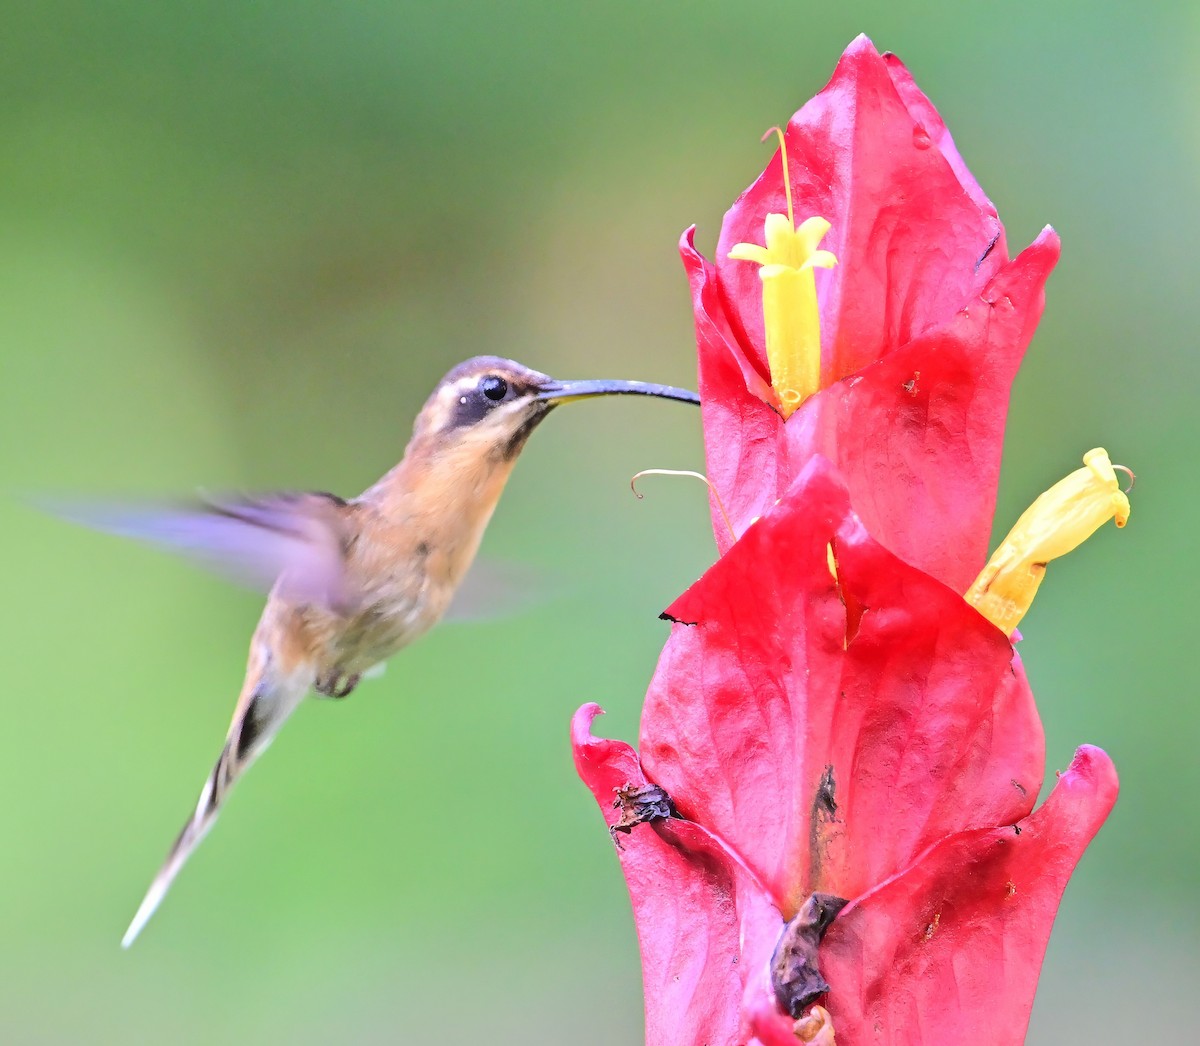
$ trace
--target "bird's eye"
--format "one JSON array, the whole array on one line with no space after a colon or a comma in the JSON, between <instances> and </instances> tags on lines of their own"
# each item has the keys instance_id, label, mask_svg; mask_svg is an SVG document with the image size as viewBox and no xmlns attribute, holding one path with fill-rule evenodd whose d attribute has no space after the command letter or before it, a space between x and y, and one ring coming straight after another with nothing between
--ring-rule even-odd
<instances>
[{"instance_id":1,"label":"bird's eye","mask_svg":"<svg viewBox=\"0 0 1200 1046\"><path fill-rule=\"evenodd\" d=\"M487 375L480 381L479 388L488 399L498 402L504 398L508 392L509 387L507 382L502 378L496 375Z\"/></svg>"}]
</instances>

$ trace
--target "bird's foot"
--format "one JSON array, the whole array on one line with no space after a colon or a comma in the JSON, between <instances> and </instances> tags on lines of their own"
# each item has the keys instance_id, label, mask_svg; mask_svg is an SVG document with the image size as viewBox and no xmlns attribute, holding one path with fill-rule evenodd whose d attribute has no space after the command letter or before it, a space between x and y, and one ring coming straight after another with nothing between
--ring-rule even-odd
<instances>
[{"instance_id":1,"label":"bird's foot","mask_svg":"<svg viewBox=\"0 0 1200 1046\"><path fill-rule=\"evenodd\" d=\"M326 675L318 677L314 683L314 690L321 695L338 699L348 696L354 689L360 681L360 674L345 675L335 670L333 670Z\"/></svg>"}]
</instances>

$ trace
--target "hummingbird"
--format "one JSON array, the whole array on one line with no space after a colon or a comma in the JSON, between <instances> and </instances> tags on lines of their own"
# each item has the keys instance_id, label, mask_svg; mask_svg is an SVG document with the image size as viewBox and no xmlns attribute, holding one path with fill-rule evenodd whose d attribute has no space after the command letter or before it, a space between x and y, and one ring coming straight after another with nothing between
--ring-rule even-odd
<instances>
[{"instance_id":1,"label":"hummingbird","mask_svg":"<svg viewBox=\"0 0 1200 1046\"><path fill-rule=\"evenodd\" d=\"M269 592L251 641L245 677L221 752L188 819L149 888L121 942L128 949L154 913L184 864L211 828L234 783L265 750L288 717L308 694L344 699L372 669L428 631L442 617L471 564L516 459L534 429L557 405L600 396L629 393L698 404L697 394L671 386L633 381L603 380L560 381L508 359L481 355L457 365L440 381L416 417L411 438L399 463L359 496L348 500L329 493L284 493L209 502L171 509L102 509L63 513L87 525L181 551Z\"/></svg>"}]
</instances>

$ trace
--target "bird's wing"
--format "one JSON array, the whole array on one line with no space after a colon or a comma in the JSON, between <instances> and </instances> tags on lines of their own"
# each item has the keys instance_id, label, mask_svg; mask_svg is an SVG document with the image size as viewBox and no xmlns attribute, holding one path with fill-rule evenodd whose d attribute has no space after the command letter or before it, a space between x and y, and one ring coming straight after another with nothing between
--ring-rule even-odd
<instances>
[{"instance_id":1,"label":"bird's wing","mask_svg":"<svg viewBox=\"0 0 1200 1046\"><path fill-rule=\"evenodd\" d=\"M38 499L39 506L67 520L96 529L144 541L181 554L241 584L267 592L278 584L283 595L294 601L340 606L351 596L346 590L345 554L350 534L347 504L331 494L285 493L260 496L218 499L176 504L134 504Z\"/></svg>"},{"instance_id":2,"label":"bird's wing","mask_svg":"<svg viewBox=\"0 0 1200 1046\"><path fill-rule=\"evenodd\" d=\"M477 558L470 566L462 582L454 594L443 619L448 622L471 622L500 619L522 614L558 594L549 575L528 565Z\"/></svg>"}]
</instances>

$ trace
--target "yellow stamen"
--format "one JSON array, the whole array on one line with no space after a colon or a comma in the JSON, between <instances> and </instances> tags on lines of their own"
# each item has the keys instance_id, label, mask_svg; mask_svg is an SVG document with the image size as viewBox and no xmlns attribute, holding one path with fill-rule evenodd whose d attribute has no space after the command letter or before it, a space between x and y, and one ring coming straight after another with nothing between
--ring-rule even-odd
<instances>
[{"instance_id":1,"label":"yellow stamen","mask_svg":"<svg viewBox=\"0 0 1200 1046\"><path fill-rule=\"evenodd\" d=\"M781 155L781 168L783 175L788 221L794 226L794 214L792 193L788 171L785 135L779 126L773 126L764 133L760 141L765 142L773 133L779 142Z\"/></svg>"},{"instance_id":2,"label":"yellow stamen","mask_svg":"<svg viewBox=\"0 0 1200 1046\"><path fill-rule=\"evenodd\" d=\"M1007 635L1013 631L1030 606L1050 560L1070 552L1111 518L1119 528L1126 524L1130 511L1129 500L1121 489L1106 450L1097 447L1083 456L1084 468L1078 469L1046 491L1024 512L966 594L964 598Z\"/></svg>"},{"instance_id":3,"label":"yellow stamen","mask_svg":"<svg viewBox=\"0 0 1200 1046\"><path fill-rule=\"evenodd\" d=\"M737 243L728 253L730 259L759 263L763 290L763 307L766 349L772 384L779 397L781 413L788 418L803 401L819 389L821 364L820 323L814 273L814 268L832 268L836 263L835 255L817 246L831 227L826 219L814 215L795 227L785 141L781 129L773 128L779 139L788 214L767 214L764 225L765 246L751 243Z\"/></svg>"}]
</instances>

